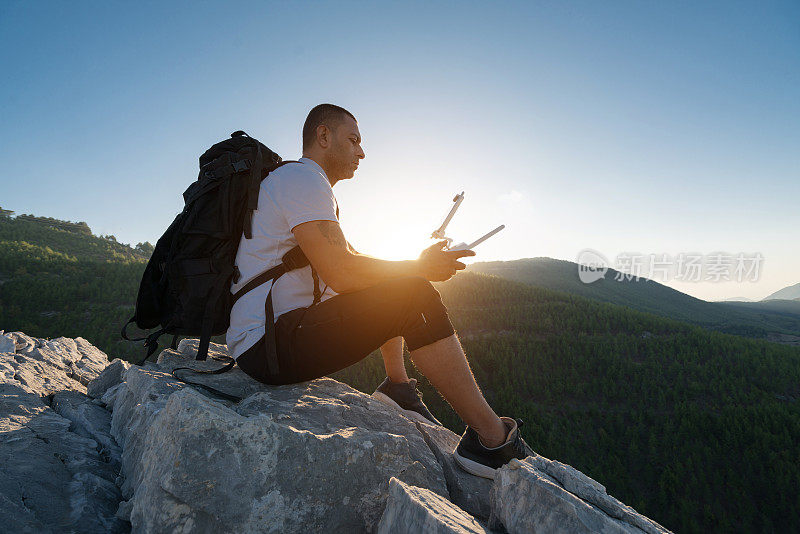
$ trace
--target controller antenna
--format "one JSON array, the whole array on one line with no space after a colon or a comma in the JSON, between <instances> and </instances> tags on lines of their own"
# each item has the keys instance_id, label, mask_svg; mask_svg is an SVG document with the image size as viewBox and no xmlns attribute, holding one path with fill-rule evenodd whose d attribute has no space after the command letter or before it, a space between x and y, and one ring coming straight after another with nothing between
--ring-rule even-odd
<instances>
[{"instance_id":1,"label":"controller antenna","mask_svg":"<svg viewBox=\"0 0 800 534\"><path fill-rule=\"evenodd\" d=\"M447 241L447 247L449 247L453 240L452 238L446 237L445 232L447 226L456 212L464 198L464 191L453 198L454 205L453 205L441 226L431 234L431 237L437 239L443 239Z\"/></svg>"}]
</instances>

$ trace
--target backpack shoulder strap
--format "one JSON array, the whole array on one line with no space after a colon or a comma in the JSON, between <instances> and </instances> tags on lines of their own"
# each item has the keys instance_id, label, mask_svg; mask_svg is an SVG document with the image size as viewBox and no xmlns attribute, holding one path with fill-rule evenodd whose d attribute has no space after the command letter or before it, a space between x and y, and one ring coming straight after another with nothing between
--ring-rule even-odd
<instances>
[{"instance_id":1,"label":"backpack shoulder strap","mask_svg":"<svg viewBox=\"0 0 800 534\"><path fill-rule=\"evenodd\" d=\"M245 294L269 281L274 281L287 272L310 265L309 261L303 252L299 244L288 251L282 258L281 263L258 275L248 282L232 296L231 306ZM274 315L272 299L272 286L269 291L265 300L265 334L267 353L267 361L270 372L276 375L279 371L275 342Z\"/></svg>"},{"instance_id":2,"label":"backpack shoulder strap","mask_svg":"<svg viewBox=\"0 0 800 534\"><path fill-rule=\"evenodd\" d=\"M250 181L249 190L247 194L247 207L246 218L243 230L244 235L246 239L252 239L252 232L253 212L258 208L259 188L263 179L261 175L263 167L257 170L253 165ZM268 177L270 173L284 165L290 163L300 163L291 159L286 161L282 161L269 170ZM262 160L260 144L257 149L257 161Z\"/></svg>"}]
</instances>

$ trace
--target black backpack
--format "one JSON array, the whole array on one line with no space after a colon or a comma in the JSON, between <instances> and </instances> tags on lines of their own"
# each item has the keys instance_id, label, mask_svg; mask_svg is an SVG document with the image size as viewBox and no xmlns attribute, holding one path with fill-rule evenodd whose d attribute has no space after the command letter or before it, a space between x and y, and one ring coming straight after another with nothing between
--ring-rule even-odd
<instances>
[{"instance_id":1,"label":"black backpack","mask_svg":"<svg viewBox=\"0 0 800 534\"><path fill-rule=\"evenodd\" d=\"M260 183L271 172L286 163L267 147L242 131L236 131L227 139L212 146L199 158L200 170L198 178L184 193L185 206L159 240L145 269L139 288L134 315L122 328L122 338L134 341L145 340L146 355L135 364L141 365L158 349L158 337L164 334L173 334L172 348L177 348L178 336L200 337L196 360L206 360L211 336L224 335L229 325L231 308L234 302L245 293L291 270L307 266L309 262L298 245L283 256L281 263L256 276L234 295L230 293L231 284L239 281L241 276L234 264L242 236L252 238L252 215L257 206ZM278 373L277 357L274 342L274 319L270 289L265 305L266 319L267 359L271 372ZM130 339L125 331L132 321L141 329L161 328L145 337ZM312 267L314 283L314 305L319 301L318 276ZM212 373L224 372L233 367L234 359L228 357L228 365Z\"/></svg>"}]
</instances>

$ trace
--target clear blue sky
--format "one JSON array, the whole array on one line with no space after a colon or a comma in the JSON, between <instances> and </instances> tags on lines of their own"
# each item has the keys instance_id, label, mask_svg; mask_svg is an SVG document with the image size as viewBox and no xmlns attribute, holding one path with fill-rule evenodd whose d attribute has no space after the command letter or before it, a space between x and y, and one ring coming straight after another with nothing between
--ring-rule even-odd
<instances>
[{"instance_id":1,"label":"clear blue sky","mask_svg":"<svg viewBox=\"0 0 800 534\"><path fill-rule=\"evenodd\" d=\"M182 207L181 192L196 178L197 158L210 144L241 128L289 159L300 156L300 127L310 107L328 101L349 108L358 117L366 158L353 180L335 186L345 235L362 252L385 258L415 257L444 217L454 194L466 189L466 199L449 230L455 239L469 241L503 222L508 228L478 248L475 261L547 256L575 261L579 250L592 247L612 259L621 252L666 253L761 252L765 258L758 284L670 284L699 298L760 297L800 280L800 209L800 3L794 2L282 2L51 2L0 2L0 48L3 82L0 86L0 206L14 211L87 222L96 234L114 234L121 242L155 241Z\"/></svg>"}]
</instances>

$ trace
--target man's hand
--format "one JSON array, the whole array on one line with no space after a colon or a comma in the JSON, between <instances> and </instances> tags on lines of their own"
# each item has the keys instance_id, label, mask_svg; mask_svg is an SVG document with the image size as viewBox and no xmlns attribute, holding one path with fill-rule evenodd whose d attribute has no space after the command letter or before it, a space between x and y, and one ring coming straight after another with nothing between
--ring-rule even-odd
<instances>
[{"instance_id":1,"label":"man's hand","mask_svg":"<svg viewBox=\"0 0 800 534\"><path fill-rule=\"evenodd\" d=\"M456 259L467 256L474 256L475 252L471 250L462 250L454 251L442 250L448 241L441 241L429 247L424 250L417 261L421 272L420 274L430 281L445 281L449 279L459 270L465 269L466 265Z\"/></svg>"}]
</instances>

